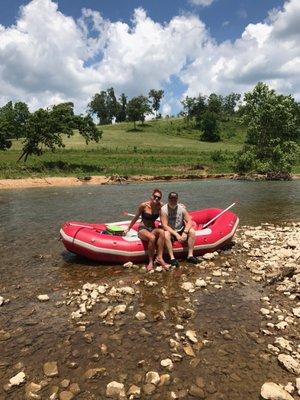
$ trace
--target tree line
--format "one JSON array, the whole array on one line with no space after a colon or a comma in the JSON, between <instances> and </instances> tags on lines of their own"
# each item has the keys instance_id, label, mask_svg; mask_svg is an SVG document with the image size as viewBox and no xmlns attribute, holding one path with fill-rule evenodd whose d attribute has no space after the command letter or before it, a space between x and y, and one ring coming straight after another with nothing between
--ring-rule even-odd
<instances>
[{"instance_id":1,"label":"tree line","mask_svg":"<svg viewBox=\"0 0 300 400\"><path fill-rule=\"evenodd\" d=\"M147 114L154 114L157 119L162 116L157 112L159 112L161 101L164 95L164 90L150 90L148 96L141 95L128 100L128 98L123 92L118 100L112 87L104 91L99 92L101 93L96 93L88 105L88 110L90 114L97 117L100 125L105 125L112 124L113 121L120 122L130 121L134 123L134 129L136 129L136 122L140 120L143 124Z\"/></svg>"}]
</instances>

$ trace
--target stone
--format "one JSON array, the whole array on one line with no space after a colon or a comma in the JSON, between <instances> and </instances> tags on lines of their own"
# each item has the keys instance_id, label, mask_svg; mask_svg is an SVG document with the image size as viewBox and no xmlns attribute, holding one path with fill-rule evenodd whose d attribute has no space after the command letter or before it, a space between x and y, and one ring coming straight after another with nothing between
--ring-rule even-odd
<instances>
[{"instance_id":1,"label":"stone","mask_svg":"<svg viewBox=\"0 0 300 400\"><path fill-rule=\"evenodd\" d=\"M60 384L62 388L67 388L70 384L70 380L66 379L64 379Z\"/></svg>"},{"instance_id":2,"label":"stone","mask_svg":"<svg viewBox=\"0 0 300 400\"><path fill-rule=\"evenodd\" d=\"M203 378L201 377L197 377L196 380L196 385L202 389L205 387L205 383Z\"/></svg>"},{"instance_id":3,"label":"stone","mask_svg":"<svg viewBox=\"0 0 300 400\"><path fill-rule=\"evenodd\" d=\"M154 393L156 389L156 386L152 384L148 384L150 383L143 385L143 391L146 395L150 395Z\"/></svg>"},{"instance_id":4,"label":"stone","mask_svg":"<svg viewBox=\"0 0 300 400\"><path fill-rule=\"evenodd\" d=\"M275 340L275 344L279 344L279 346L283 349L290 351L292 351L292 346L291 348L290 343L289 341L282 337L277 337Z\"/></svg>"},{"instance_id":5,"label":"stone","mask_svg":"<svg viewBox=\"0 0 300 400\"><path fill-rule=\"evenodd\" d=\"M59 395L59 400L72 400L74 398L74 394L72 392L68 391L62 391Z\"/></svg>"},{"instance_id":6,"label":"stone","mask_svg":"<svg viewBox=\"0 0 300 400\"><path fill-rule=\"evenodd\" d=\"M47 362L43 365L43 369L44 373L47 377L51 377L58 376L58 369L57 362Z\"/></svg>"},{"instance_id":7,"label":"stone","mask_svg":"<svg viewBox=\"0 0 300 400\"><path fill-rule=\"evenodd\" d=\"M149 371L146 375L146 377L145 382L148 383L152 384L156 386L157 386L160 381L160 377L158 373L154 371Z\"/></svg>"},{"instance_id":8,"label":"stone","mask_svg":"<svg viewBox=\"0 0 300 400\"><path fill-rule=\"evenodd\" d=\"M1 295L0 297L0 305L1 307L4 303L4 299Z\"/></svg>"},{"instance_id":9,"label":"stone","mask_svg":"<svg viewBox=\"0 0 300 400\"><path fill-rule=\"evenodd\" d=\"M69 391L73 393L75 395L80 393L81 391L79 385L76 383L72 383L69 387Z\"/></svg>"},{"instance_id":10,"label":"stone","mask_svg":"<svg viewBox=\"0 0 300 400\"><path fill-rule=\"evenodd\" d=\"M298 308L294 308L292 309L294 316L295 316L299 318L300 318L300 307L296 307Z\"/></svg>"},{"instance_id":11,"label":"stone","mask_svg":"<svg viewBox=\"0 0 300 400\"><path fill-rule=\"evenodd\" d=\"M130 261L125 263L122 265L126 268L130 268L133 267L133 262Z\"/></svg>"},{"instance_id":12,"label":"stone","mask_svg":"<svg viewBox=\"0 0 300 400\"><path fill-rule=\"evenodd\" d=\"M272 382L268 382L264 383L261 389L261 397L266 400L293 400L293 397L281 387L278 385Z\"/></svg>"},{"instance_id":13,"label":"stone","mask_svg":"<svg viewBox=\"0 0 300 400\"><path fill-rule=\"evenodd\" d=\"M165 386L170 384L170 382L171 378L169 374L162 374L160 377L160 381L159 386Z\"/></svg>"},{"instance_id":14,"label":"stone","mask_svg":"<svg viewBox=\"0 0 300 400\"><path fill-rule=\"evenodd\" d=\"M135 316L136 319L140 321L144 320L146 319L146 315L142 312L137 312Z\"/></svg>"},{"instance_id":15,"label":"stone","mask_svg":"<svg viewBox=\"0 0 300 400\"><path fill-rule=\"evenodd\" d=\"M38 295L37 298L40 302L45 302L49 300L49 296L45 294L46 295Z\"/></svg>"},{"instance_id":16,"label":"stone","mask_svg":"<svg viewBox=\"0 0 300 400\"><path fill-rule=\"evenodd\" d=\"M298 392L299 396L300 394L300 377L298 378L296 378L296 388Z\"/></svg>"},{"instance_id":17,"label":"stone","mask_svg":"<svg viewBox=\"0 0 300 400\"><path fill-rule=\"evenodd\" d=\"M189 389L189 394L193 397L200 399L204 399L205 397L204 390L194 384L193 383Z\"/></svg>"},{"instance_id":18,"label":"stone","mask_svg":"<svg viewBox=\"0 0 300 400\"><path fill-rule=\"evenodd\" d=\"M197 279L195 283L196 287L206 287L207 285L206 281L203 279Z\"/></svg>"},{"instance_id":19,"label":"stone","mask_svg":"<svg viewBox=\"0 0 300 400\"><path fill-rule=\"evenodd\" d=\"M97 290L99 294L105 294L108 288L108 286L106 285L99 285L97 288Z\"/></svg>"},{"instance_id":20,"label":"stone","mask_svg":"<svg viewBox=\"0 0 300 400\"><path fill-rule=\"evenodd\" d=\"M293 394L293 393L295 390L294 386L293 386L292 382L288 382L288 383L284 388L288 393Z\"/></svg>"},{"instance_id":21,"label":"stone","mask_svg":"<svg viewBox=\"0 0 300 400\"><path fill-rule=\"evenodd\" d=\"M198 343L197 337L196 336L196 332L192 330L188 330L187 332L186 330L186 337L193 343Z\"/></svg>"},{"instance_id":22,"label":"stone","mask_svg":"<svg viewBox=\"0 0 300 400\"><path fill-rule=\"evenodd\" d=\"M90 380L98 378L99 376L104 374L106 372L106 368L93 368L88 370L84 373L84 377L86 380Z\"/></svg>"},{"instance_id":23,"label":"stone","mask_svg":"<svg viewBox=\"0 0 300 400\"><path fill-rule=\"evenodd\" d=\"M139 399L141 394L141 388L135 385L131 385L127 393L127 395L128 395L130 399Z\"/></svg>"},{"instance_id":24,"label":"stone","mask_svg":"<svg viewBox=\"0 0 300 400\"><path fill-rule=\"evenodd\" d=\"M109 397L116 399L118 399L121 397L125 397L125 392L124 385L125 384L114 381L108 383L106 389L106 396Z\"/></svg>"},{"instance_id":25,"label":"stone","mask_svg":"<svg viewBox=\"0 0 300 400\"><path fill-rule=\"evenodd\" d=\"M287 328L288 327L288 323L286 321L282 321L280 322L276 324L275 323L275 327L279 330L283 330Z\"/></svg>"},{"instance_id":26,"label":"stone","mask_svg":"<svg viewBox=\"0 0 300 400\"><path fill-rule=\"evenodd\" d=\"M207 253L205 254L201 257L205 260L211 260L215 257L214 253Z\"/></svg>"},{"instance_id":27,"label":"stone","mask_svg":"<svg viewBox=\"0 0 300 400\"><path fill-rule=\"evenodd\" d=\"M3 330L0 330L0 342L5 341L10 339L11 337L10 333Z\"/></svg>"},{"instance_id":28,"label":"stone","mask_svg":"<svg viewBox=\"0 0 300 400\"><path fill-rule=\"evenodd\" d=\"M27 384L25 390L26 393L30 393L35 394L39 392L42 388L42 385L34 383L35 382L31 382Z\"/></svg>"},{"instance_id":29,"label":"stone","mask_svg":"<svg viewBox=\"0 0 300 400\"><path fill-rule=\"evenodd\" d=\"M26 379L26 376L24 372L22 372L24 371L20 372L16 375L14 377L10 378L9 383L10 387L17 386L18 386L24 383Z\"/></svg>"},{"instance_id":30,"label":"stone","mask_svg":"<svg viewBox=\"0 0 300 400\"><path fill-rule=\"evenodd\" d=\"M290 372L297 375L300 375L300 363L289 355L281 354L279 354L278 359L279 363L282 365Z\"/></svg>"},{"instance_id":31,"label":"stone","mask_svg":"<svg viewBox=\"0 0 300 400\"><path fill-rule=\"evenodd\" d=\"M194 285L192 282L184 282L181 286L182 289L187 291L192 292L195 290Z\"/></svg>"},{"instance_id":32,"label":"stone","mask_svg":"<svg viewBox=\"0 0 300 400\"><path fill-rule=\"evenodd\" d=\"M161 364L160 362L161 366L162 366L168 370L171 371L173 368L173 363L171 359L168 358L166 359L161 360Z\"/></svg>"},{"instance_id":33,"label":"stone","mask_svg":"<svg viewBox=\"0 0 300 400\"><path fill-rule=\"evenodd\" d=\"M115 307L114 308L114 314L118 314L125 313L126 309L126 304L121 304Z\"/></svg>"},{"instance_id":34,"label":"stone","mask_svg":"<svg viewBox=\"0 0 300 400\"><path fill-rule=\"evenodd\" d=\"M269 315L270 314L270 310L269 310L265 308L261 308L260 311L262 315Z\"/></svg>"},{"instance_id":35,"label":"stone","mask_svg":"<svg viewBox=\"0 0 300 400\"><path fill-rule=\"evenodd\" d=\"M184 346L183 345L183 349L185 353L185 354L191 357L195 357L195 354L193 348L188 344Z\"/></svg>"}]
</instances>

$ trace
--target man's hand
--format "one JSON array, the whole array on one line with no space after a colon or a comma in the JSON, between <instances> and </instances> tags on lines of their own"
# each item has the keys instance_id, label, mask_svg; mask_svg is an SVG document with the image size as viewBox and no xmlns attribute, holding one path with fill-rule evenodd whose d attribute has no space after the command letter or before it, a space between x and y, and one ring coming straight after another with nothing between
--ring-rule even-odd
<instances>
[{"instance_id":1,"label":"man's hand","mask_svg":"<svg viewBox=\"0 0 300 400\"><path fill-rule=\"evenodd\" d=\"M187 240L188 236L188 234L184 232L183 232L181 236L181 241L184 242Z\"/></svg>"},{"instance_id":2,"label":"man's hand","mask_svg":"<svg viewBox=\"0 0 300 400\"><path fill-rule=\"evenodd\" d=\"M177 240L178 241L182 241L182 238L180 234L178 233L177 232L175 236Z\"/></svg>"}]
</instances>

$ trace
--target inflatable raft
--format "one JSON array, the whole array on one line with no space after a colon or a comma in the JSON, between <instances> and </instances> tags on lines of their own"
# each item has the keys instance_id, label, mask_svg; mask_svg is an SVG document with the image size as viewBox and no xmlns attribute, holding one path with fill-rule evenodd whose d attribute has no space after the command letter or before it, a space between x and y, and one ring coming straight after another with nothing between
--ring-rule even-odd
<instances>
[{"instance_id":1,"label":"inflatable raft","mask_svg":"<svg viewBox=\"0 0 300 400\"><path fill-rule=\"evenodd\" d=\"M144 262L147 257L147 242L141 241L138 237L138 231L139 222L137 222L126 236L120 236L107 231L107 224L92 224L73 221L74 222L66 222L62 227L60 231L61 238L66 249L71 252L100 262L114 263L124 263L130 261L135 263ZM222 248L230 243L236 231L239 221L238 217L232 211L227 211L205 228L202 227L223 211L219 209L212 208L190 212L196 232L196 238L194 250L195 256L214 251ZM186 244L175 241L173 245L175 257L180 259L186 256L187 250ZM129 225L130 221L122 221L113 224L123 229ZM159 227L159 221L155 222Z\"/></svg>"}]
</instances>

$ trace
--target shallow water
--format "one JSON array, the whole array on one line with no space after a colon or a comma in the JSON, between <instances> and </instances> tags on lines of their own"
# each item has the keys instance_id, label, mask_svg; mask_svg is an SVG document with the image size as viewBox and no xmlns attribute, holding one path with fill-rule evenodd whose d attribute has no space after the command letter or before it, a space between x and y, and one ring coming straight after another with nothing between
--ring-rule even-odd
<instances>
[{"instance_id":1,"label":"shallow water","mask_svg":"<svg viewBox=\"0 0 300 400\"><path fill-rule=\"evenodd\" d=\"M58 238L60 225L67 220L110 222L121 220L123 209L133 213L138 202L145 200L154 187L162 188L166 199L169 190L178 190L182 202L191 210L208 207L224 208L234 201L239 202L234 211L240 216L240 225L257 225L263 223L286 224L300 219L300 181L286 182L251 182L214 180L132 185L86 186L79 188L22 189L0 191L0 295L10 299L10 303L0 308L0 328L10 333L11 339L0 342L3 347L0 357L0 381L1 387L20 370L13 366L19 362L24 363L28 381L39 382L43 377L42 366L45 361L57 360L60 365L60 375L55 384L66 378L79 383L83 392L75 398L84 399L105 398L105 386L109 381L121 379L120 375L127 373L127 378L132 384L135 375L152 369L157 370L157 355L168 356L168 348L166 338L173 328L172 307L184 304L184 296L179 289L179 280L182 273L194 275L192 270L185 268L154 277L160 284L154 288L141 287L138 302L133 304L136 311L142 304L143 310L153 316L162 309L167 314L167 321L149 321L146 327L152 335L148 337L138 336L136 323L124 315L113 328L101 325L97 319L97 313L92 318L88 331L95 334L95 343L87 344L73 322L69 322L70 309L59 304L69 290L80 288L85 282L117 282L121 280L130 285L145 276L136 271L129 271L117 266L103 266L65 252ZM183 362L176 364L177 368L172 374L174 390L184 390L185 384L198 376L203 376L209 388L206 394L208 399L239 399L243 396L248 400L257 399L261 383L271 375L269 361L256 358L258 351L245 332L257 330L259 318L259 300L263 288L253 283L246 287L241 284L227 286L216 293L198 294L196 299L197 315L193 325L201 337L215 343L201 350L198 366ZM82 378L84 371L95 366L106 366L109 374L101 380L87 385ZM102 358L96 362L92 356L99 351L98 343L107 342L114 356ZM0 399L24 399L23 387L7 394L0 389ZM38 303L36 295L47 292L52 300L46 303ZM226 341L220 334L221 329L229 329L235 340ZM163 284L167 288L168 299L161 296L160 289ZM68 367L70 360L78 362L79 367L73 370ZM147 362L141 370L137 366L137 362L144 358ZM243 277L239 276L238 281L250 279L247 274ZM47 386L41 399L48 398ZM111 334L118 335L111 340Z\"/></svg>"}]
</instances>

